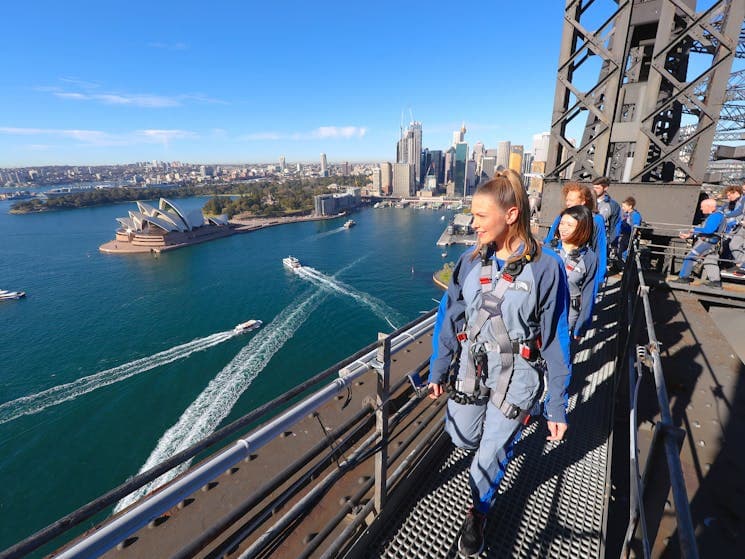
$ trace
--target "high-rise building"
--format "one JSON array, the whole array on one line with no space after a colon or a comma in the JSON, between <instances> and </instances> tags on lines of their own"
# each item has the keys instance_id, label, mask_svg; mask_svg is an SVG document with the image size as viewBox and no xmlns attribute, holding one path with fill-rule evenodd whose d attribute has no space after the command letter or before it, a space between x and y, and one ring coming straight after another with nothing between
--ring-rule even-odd
<instances>
[{"instance_id":1,"label":"high-rise building","mask_svg":"<svg viewBox=\"0 0 745 559\"><path fill-rule=\"evenodd\" d=\"M397 163L408 163L414 165L415 171L415 180L418 185L421 181L421 163L422 141L422 126L420 122L412 121L404 133L402 129L401 137L397 145Z\"/></svg>"},{"instance_id":2,"label":"high-rise building","mask_svg":"<svg viewBox=\"0 0 745 559\"><path fill-rule=\"evenodd\" d=\"M320 156L321 172L320 170L321 176L325 177L329 176L327 158L325 153L321 153Z\"/></svg>"},{"instance_id":3,"label":"high-rise building","mask_svg":"<svg viewBox=\"0 0 745 559\"><path fill-rule=\"evenodd\" d=\"M508 141L498 142L497 151L497 168L505 169L509 168L509 160L511 147L511 143Z\"/></svg>"},{"instance_id":4,"label":"high-rise building","mask_svg":"<svg viewBox=\"0 0 745 559\"><path fill-rule=\"evenodd\" d=\"M446 152L445 155L444 169L445 177L444 182L445 184L449 183L453 181L453 176L455 156L455 148L451 146Z\"/></svg>"},{"instance_id":5,"label":"high-rise building","mask_svg":"<svg viewBox=\"0 0 745 559\"><path fill-rule=\"evenodd\" d=\"M533 148L532 150L534 161L540 161L545 162L547 161L550 133L548 132L545 132L533 135Z\"/></svg>"},{"instance_id":6,"label":"high-rise building","mask_svg":"<svg viewBox=\"0 0 745 559\"><path fill-rule=\"evenodd\" d=\"M510 151L509 168L517 172L518 173L522 173L523 155L524 149L522 145L512 145Z\"/></svg>"},{"instance_id":7,"label":"high-rise building","mask_svg":"<svg viewBox=\"0 0 745 559\"><path fill-rule=\"evenodd\" d=\"M468 160L466 163L465 186L465 190L466 196L472 196L474 192L477 183L476 178L477 178L476 169L476 161L472 160Z\"/></svg>"},{"instance_id":8,"label":"high-rise building","mask_svg":"<svg viewBox=\"0 0 745 559\"><path fill-rule=\"evenodd\" d=\"M453 132L453 138L452 147L455 147L459 143L465 142L464 138L467 131L466 127L464 122L460 129Z\"/></svg>"},{"instance_id":9,"label":"high-rise building","mask_svg":"<svg viewBox=\"0 0 745 559\"><path fill-rule=\"evenodd\" d=\"M422 170L422 174L426 177L434 173L438 185L444 184L445 180L444 173L444 153L440 150L429 151L429 163L427 168Z\"/></svg>"},{"instance_id":10,"label":"high-rise building","mask_svg":"<svg viewBox=\"0 0 745 559\"><path fill-rule=\"evenodd\" d=\"M397 196L403 198L413 196L415 192L415 166L408 163L397 163L393 165L393 196Z\"/></svg>"},{"instance_id":11,"label":"high-rise building","mask_svg":"<svg viewBox=\"0 0 745 559\"><path fill-rule=\"evenodd\" d=\"M372 173L372 190L378 193L382 192L381 169L379 168L373 168Z\"/></svg>"},{"instance_id":12,"label":"high-rise building","mask_svg":"<svg viewBox=\"0 0 745 559\"><path fill-rule=\"evenodd\" d=\"M476 170L480 175L481 169L482 161L485 155L485 148L483 142L478 142L474 144L473 151L472 159L476 162Z\"/></svg>"},{"instance_id":13,"label":"high-rise building","mask_svg":"<svg viewBox=\"0 0 745 559\"><path fill-rule=\"evenodd\" d=\"M284 155L283 155L279 157L279 161L280 171L283 172L286 170L286 160Z\"/></svg>"},{"instance_id":14,"label":"high-rise building","mask_svg":"<svg viewBox=\"0 0 745 559\"><path fill-rule=\"evenodd\" d=\"M454 171L453 178L455 185L455 191L456 195L467 196L466 185L466 163L468 159L468 144L465 142L459 142L455 147Z\"/></svg>"},{"instance_id":15,"label":"high-rise building","mask_svg":"<svg viewBox=\"0 0 745 559\"><path fill-rule=\"evenodd\" d=\"M531 168L533 160L533 156L531 152L524 152L523 156L522 169L522 174L525 175L531 172Z\"/></svg>"},{"instance_id":16,"label":"high-rise building","mask_svg":"<svg viewBox=\"0 0 745 559\"><path fill-rule=\"evenodd\" d=\"M393 182L392 171L392 167L391 163L387 162L383 162L380 166L381 174L381 189L384 195L392 195L392 186Z\"/></svg>"},{"instance_id":17,"label":"high-rise building","mask_svg":"<svg viewBox=\"0 0 745 559\"><path fill-rule=\"evenodd\" d=\"M485 156L482 161L481 176L486 176L490 178L495 174L496 168L496 157Z\"/></svg>"},{"instance_id":18,"label":"high-rise building","mask_svg":"<svg viewBox=\"0 0 745 559\"><path fill-rule=\"evenodd\" d=\"M350 175L349 171L350 167L349 168L349 163L345 161L343 165L343 176L348 176Z\"/></svg>"}]
</instances>

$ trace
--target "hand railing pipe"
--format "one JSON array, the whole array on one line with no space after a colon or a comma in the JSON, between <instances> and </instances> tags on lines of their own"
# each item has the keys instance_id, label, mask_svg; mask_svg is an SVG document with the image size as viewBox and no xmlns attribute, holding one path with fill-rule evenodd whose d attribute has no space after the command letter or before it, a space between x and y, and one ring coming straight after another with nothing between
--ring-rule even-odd
<instances>
[{"instance_id":1,"label":"hand railing pipe","mask_svg":"<svg viewBox=\"0 0 745 559\"><path fill-rule=\"evenodd\" d=\"M361 524L368 516L372 511L374 505L374 501L370 500L355 517L350 523L326 550L320 559L331 559L337 557L340 550L351 538ZM442 429L442 424L438 424L427 433L422 440L409 454L406 460L395 469L388 481L388 488L389 490L397 483L399 479L408 470L408 464L425 450L430 447L435 437ZM438 405L438 412L445 403Z\"/></svg>"},{"instance_id":2,"label":"hand railing pipe","mask_svg":"<svg viewBox=\"0 0 745 559\"><path fill-rule=\"evenodd\" d=\"M391 339L382 333L379 337L379 347L377 353L377 360L382 366L377 370L376 381L376 433L380 441L380 447L375 456L374 474L375 484L375 493L374 497L376 509L379 513L382 509L386 500L386 486L388 455L388 449L387 444L389 432L388 411L388 404L390 385L390 363Z\"/></svg>"},{"instance_id":3,"label":"hand railing pipe","mask_svg":"<svg viewBox=\"0 0 745 559\"><path fill-rule=\"evenodd\" d=\"M346 434L345 440L339 443L340 447L345 448L370 421L370 417L365 421L361 421L372 414L373 408L369 405L362 408L342 425L331 433L327 433L322 440L296 460L278 475L260 487L246 500L217 522L199 534L199 537L191 542L174 555L171 559L185 559L193 557L202 550L271 494L284 484L293 476L330 446L328 440L335 441ZM309 477L315 476L320 469L333 460L337 451L332 448L330 454L302 475Z\"/></svg>"},{"instance_id":4,"label":"hand railing pipe","mask_svg":"<svg viewBox=\"0 0 745 559\"><path fill-rule=\"evenodd\" d=\"M245 559L254 556L265 548L277 535L281 533L301 514L307 511L312 504L352 466L363 460L366 453L376 442L382 445L377 432L373 432L370 436L366 438L354 452L336 469L331 472L285 513L275 524L270 527L240 555L238 559ZM251 533L247 530L242 530L238 533L233 535L228 542L222 545L220 549L230 549L247 537ZM404 417L418 400L413 398L395 414L396 418Z\"/></svg>"},{"instance_id":5,"label":"hand railing pipe","mask_svg":"<svg viewBox=\"0 0 745 559\"><path fill-rule=\"evenodd\" d=\"M374 480L367 480L361 489L348 501L344 505L334 518L329 521L324 527L307 545L303 552L295 559L306 559L312 555L315 550L341 523L360 501L372 486ZM400 447L396 449L391 457L392 464L400 456L433 420L438 417L446 404L446 400L435 404L432 412L407 438ZM397 471L407 468L411 464L412 458L420 453L422 448L430 445L433 438L431 432L422 442L427 443L424 447L420 445L398 466ZM400 476L393 475L389 490ZM435 431L442 429L439 421L439 426Z\"/></svg>"},{"instance_id":6,"label":"hand railing pipe","mask_svg":"<svg viewBox=\"0 0 745 559\"><path fill-rule=\"evenodd\" d=\"M358 360L377 347L377 342L373 342L336 364L286 392L281 396L263 405L154 467L132 478L123 484L81 507L0 553L0 559L14 559L22 557L35 550L105 509L146 484L205 450L221 442L239 430L257 421L267 414L274 411L280 406L325 380L332 375L336 375L340 369ZM436 308L403 326L389 335L395 336L408 330L436 314Z\"/></svg>"},{"instance_id":7,"label":"hand railing pipe","mask_svg":"<svg viewBox=\"0 0 745 559\"><path fill-rule=\"evenodd\" d=\"M104 553L205 485L254 451L260 448L301 419L328 401L372 367L371 362L376 354L374 350L344 369L344 375L299 403L286 412L243 439L239 439L234 446L171 483L162 490L124 512L96 531L60 553L59 557L65 559L84 557ZM432 328L435 316L433 311L423 320L414 324L410 331L398 331L391 343L391 353L394 353Z\"/></svg>"},{"instance_id":8,"label":"hand railing pipe","mask_svg":"<svg viewBox=\"0 0 745 559\"><path fill-rule=\"evenodd\" d=\"M635 258L640 284L640 293L644 308L646 326L649 342L648 350L652 359L653 372L661 418L662 432L671 485L676 512L678 532L682 556L687 559L698 559L698 552L695 537L695 532L690 512L689 504L677 445L670 432L673 426L659 352L659 345L654 328L654 324L648 294L649 289L645 284L638 253Z\"/></svg>"}]
</instances>

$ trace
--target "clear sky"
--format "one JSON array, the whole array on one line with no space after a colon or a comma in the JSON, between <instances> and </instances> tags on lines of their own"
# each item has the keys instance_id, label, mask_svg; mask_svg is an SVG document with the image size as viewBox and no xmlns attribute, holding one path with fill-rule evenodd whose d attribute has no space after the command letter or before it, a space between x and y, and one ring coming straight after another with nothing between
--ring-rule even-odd
<instances>
[{"instance_id":1,"label":"clear sky","mask_svg":"<svg viewBox=\"0 0 745 559\"><path fill-rule=\"evenodd\" d=\"M331 162L393 160L403 111L405 123L413 118L423 123L423 147L447 149L454 131L465 120L469 145L481 140L489 148L506 139L531 149L533 133L549 130L564 2L554 0L472 2L381 0L375 2L220 0L204 1L174 0L37 0L4 3L0 52L0 167L52 164L99 164L154 160L225 163L276 161L281 154L289 161L316 161L323 151Z\"/></svg>"}]
</instances>

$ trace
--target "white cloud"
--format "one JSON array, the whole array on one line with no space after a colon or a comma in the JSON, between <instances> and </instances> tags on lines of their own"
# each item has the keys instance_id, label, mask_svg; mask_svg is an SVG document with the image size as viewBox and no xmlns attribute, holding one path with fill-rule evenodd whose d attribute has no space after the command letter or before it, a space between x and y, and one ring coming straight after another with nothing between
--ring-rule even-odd
<instances>
[{"instance_id":1,"label":"white cloud","mask_svg":"<svg viewBox=\"0 0 745 559\"><path fill-rule=\"evenodd\" d=\"M326 139L345 139L360 138L364 137L368 130L366 127L348 126L323 126L308 132L279 133L277 132L265 132L251 133L242 135L237 139L245 141L278 140L294 140L298 141L303 140Z\"/></svg>"},{"instance_id":2,"label":"white cloud","mask_svg":"<svg viewBox=\"0 0 745 559\"><path fill-rule=\"evenodd\" d=\"M86 100L97 101L109 105L128 105L149 108L159 108L180 106L182 104L178 97L169 97L156 95L140 94L93 94L74 92L54 92L53 94L59 98L86 101Z\"/></svg>"},{"instance_id":3,"label":"white cloud","mask_svg":"<svg viewBox=\"0 0 745 559\"><path fill-rule=\"evenodd\" d=\"M166 146L175 140L184 140L200 138L197 133L185 130L149 129L123 133L112 133L96 130L30 128L0 127L0 134L23 136L55 137L74 140L83 145L99 147L132 145L137 144L162 144Z\"/></svg>"}]
</instances>

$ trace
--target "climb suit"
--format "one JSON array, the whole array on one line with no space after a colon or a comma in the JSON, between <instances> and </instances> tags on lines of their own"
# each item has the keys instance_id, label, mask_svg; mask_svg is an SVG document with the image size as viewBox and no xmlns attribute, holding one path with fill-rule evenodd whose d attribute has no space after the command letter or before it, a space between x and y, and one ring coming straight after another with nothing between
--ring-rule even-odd
<instances>
[{"instance_id":1,"label":"climb suit","mask_svg":"<svg viewBox=\"0 0 745 559\"><path fill-rule=\"evenodd\" d=\"M726 226L725 233L728 238L726 242L726 247L735 265L745 269L745 196L741 195L735 202L727 205L724 210L724 216L727 222Z\"/></svg>"},{"instance_id":2,"label":"climb suit","mask_svg":"<svg viewBox=\"0 0 745 559\"><path fill-rule=\"evenodd\" d=\"M602 216L597 213L593 215L593 230L590 245L597 259L597 267L598 271L595 276L595 292L596 295L606 276L607 268L608 247L605 226L605 222ZM544 240L544 244L550 244L554 238L558 238L557 231L561 218L559 214L552 224Z\"/></svg>"},{"instance_id":3,"label":"climb suit","mask_svg":"<svg viewBox=\"0 0 745 559\"><path fill-rule=\"evenodd\" d=\"M474 507L485 514L492 506L500 480L503 476L515 442L519 439L527 412L542 394L543 370L537 349L540 339L540 354L547 364L548 394L545 404L545 415L551 421L566 422L567 388L570 376L567 279L560 258L550 250L543 251L521 265L519 270L492 255L471 259L474 250L470 249L457 261L447 292L441 300L434 330L433 351L430 362L429 383L446 383L453 356L457 357L455 389L447 404L446 429L456 446L476 450L470 469L469 478ZM492 319L483 322L483 311L494 299L482 294L494 295L498 291L502 293L499 311L503 326L498 328ZM466 404L455 396L466 394L468 378L477 379L470 393L474 399ZM480 364L480 375L468 377L474 370L476 355ZM505 342L512 351L501 352Z\"/></svg>"},{"instance_id":4,"label":"climb suit","mask_svg":"<svg viewBox=\"0 0 745 559\"><path fill-rule=\"evenodd\" d=\"M597 292L595 278L598 271L596 255L587 244L575 250L568 251L563 247L560 239L554 239L547 248L557 253L563 261L567 277L570 299L568 314L569 331L576 338L581 338L589 327L591 322L595 299Z\"/></svg>"},{"instance_id":5,"label":"climb suit","mask_svg":"<svg viewBox=\"0 0 745 559\"><path fill-rule=\"evenodd\" d=\"M613 244L616 239L617 233L617 224L620 219L621 212L620 205L606 193L602 196L598 197L597 201L598 209L598 213L604 218L605 228L608 238L608 243Z\"/></svg>"},{"instance_id":6,"label":"climb suit","mask_svg":"<svg viewBox=\"0 0 745 559\"><path fill-rule=\"evenodd\" d=\"M617 223L616 228L616 240L618 253L623 261L626 260L628 253L628 246L633 227L641 225L642 221L641 214L635 209L633 209L629 212L623 212L621 218Z\"/></svg>"},{"instance_id":7,"label":"climb suit","mask_svg":"<svg viewBox=\"0 0 745 559\"><path fill-rule=\"evenodd\" d=\"M679 277L688 278L696 261L703 258L704 272L710 281L716 282L721 280L718 259L718 246L723 234L726 223L722 210L716 210L708 216L702 227L693 227L693 234L698 237L692 249L684 258Z\"/></svg>"}]
</instances>

